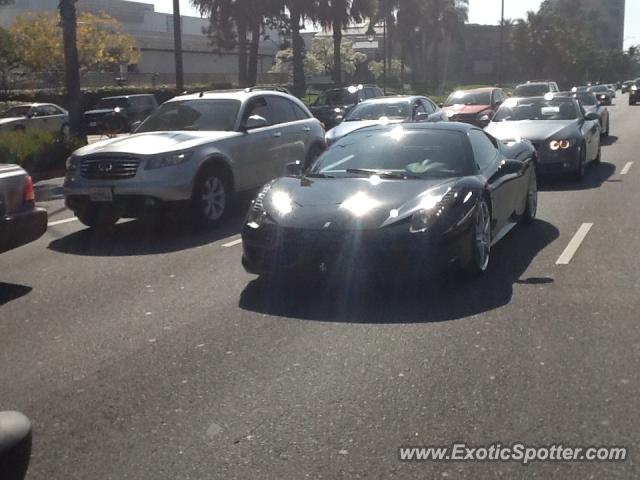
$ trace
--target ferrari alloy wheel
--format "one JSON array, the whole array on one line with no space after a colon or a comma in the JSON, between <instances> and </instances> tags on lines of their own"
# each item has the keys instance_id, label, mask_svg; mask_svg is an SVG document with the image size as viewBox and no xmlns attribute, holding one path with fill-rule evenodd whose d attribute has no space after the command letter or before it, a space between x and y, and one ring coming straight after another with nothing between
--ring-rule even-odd
<instances>
[{"instance_id":1,"label":"ferrari alloy wheel","mask_svg":"<svg viewBox=\"0 0 640 480\"><path fill-rule=\"evenodd\" d=\"M481 199L476 207L475 218L473 229L471 254L466 265L462 269L465 274L470 277L476 277L482 275L487 269L490 261L491 241L491 212L485 199Z\"/></svg>"},{"instance_id":2,"label":"ferrari alloy wheel","mask_svg":"<svg viewBox=\"0 0 640 480\"><path fill-rule=\"evenodd\" d=\"M523 216L523 222L528 224L534 221L536 217L537 213L538 198L537 177L536 171L534 167L531 167L531 173L527 193L527 198L524 215Z\"/></svg>"}]
</instances>

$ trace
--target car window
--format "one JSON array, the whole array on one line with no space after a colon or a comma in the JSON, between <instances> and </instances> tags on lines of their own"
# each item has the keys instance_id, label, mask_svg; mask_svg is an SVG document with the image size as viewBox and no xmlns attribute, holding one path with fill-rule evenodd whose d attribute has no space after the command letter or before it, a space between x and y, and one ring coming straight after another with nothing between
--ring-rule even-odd
<instances>
[{"instance_id":1,"label":"car window","mask_svg":"<svg viewBox=\"0 0 640 480\"><path fill-rule=\"evenodd\" d=\"M445 106L462 105L491 105L491 96L490 92L468 92L458 91L449 96L445 103Z\"/></svg>"},{"instance_id":2,"label":"car window","mask_svg":"<svg viewBox=\"0 0 640 480\"><path fill-rule=\"evenodd\" d=\"M311 118L309 114L299 106L291 101L297 120L305 120Z\"/></svg>"},{"instance_id":3,"label":"car window","mask_svg":"<svg viewBox=\"0 0 640 480\"><path fill-rule=\"evenodd\" d=\"M23 117L27 115L32 108L29 106L16 106L5 111L0 117L0 118L4 118Z\"/></svg>"},{"instance_id":4,"label":"car window","mask_svg":"<svg viewBox=\"0 0 640 480\"><path fill-rule=\"evenodd\" d=\"M498 154L498 149L484 132L473 128L469 133L469 136L476 162L481 170L483 170L495 163L495 160Z\"/></svg>"},{"instance_id":5,"label":"car window","mask_svg":"<svg viewBox=\"0 0 640 480\"><path fill-rule=\"evenodd\" d=\"M517 97L526 97L541 96L549 92L551 90L547 84L527 84L516 87L514 94Z\"/></svg>"},{"instance_id":6,"label":"car window","mask_svg":"<svg viewBox=\"0 0 640 480\"><path fill-rule=\"evenodd\" d=\"M345 121L378 120L384 117L391 119L398 119L405 120L411 116L411 108L409 103L405 101L391 102L372 101L361 103L352 109L346 116Z\"/></svg>"},{"instance_id":7,"label":"car window","mask_svg":"<svg viewBox=\"0 0 640 480\"><path fill-rule=\"evenodd\" d=\"M293 103L284 98L272 96L268 96L267 100L273 119L273 124L281 124L293 122L298 120L297 116L293 108Z\"/></svg>"},{"instance_id":8,"label":"car window","mask_svg":"<svg viewBox=\"0 0 640 480\"><path fill-rule=\"evenodd\" d=\"M35 107L32 111L32 116L35 117L42 117L49 116L48 110L47 110L45 106L37 106L39 107Z\"/></svg>"},{"instance_id":9,"label":"car window","mask_svg":"<svg viewBox=\"0 0 640 480\"><path fill-rule=\"evenodd\" d=\"M421 113L428 114L429 114L425 105L422 101L418 100L419 101L416 101L413 107L413 117L415 118L417 114Z\"/></svg>"},{"instance_id":10,"label":"car window","mask_svg":"<svg viewBox=\"0 0 640 480\"><path fill-rule=\"evenodd\" d=\"M249 117L254 116L260 116L266 119L269 125L273 124L272 116L266 101L264 97L257 97L259 98L252 99L247 106L243 120L246 121Z\"/></svg>"},{"instance_id":11,"label":"car window","mask_svg":"<svg viewBox=\"0 0 640 480\"><path fill-rule=\"evenodd\" d=\"M430 115L434 113L438 110L438 108L435 104L430 101L426 99L422 99L421 102L424 107L425 111Z\"/></svg>"},{"instance_id":12,"label":"car window","mask_svg":"<svg viewBox=\"0 0 640 480\"><path fill-rule=\"evenodd\" d=\"M572 98L557 96L551 100L546 100L543 98L533 98L513 99L503 104L497 112L492 122L536 121L555 120L576 120L578 113L575 100Z\"/></svg>"}]
</instances>

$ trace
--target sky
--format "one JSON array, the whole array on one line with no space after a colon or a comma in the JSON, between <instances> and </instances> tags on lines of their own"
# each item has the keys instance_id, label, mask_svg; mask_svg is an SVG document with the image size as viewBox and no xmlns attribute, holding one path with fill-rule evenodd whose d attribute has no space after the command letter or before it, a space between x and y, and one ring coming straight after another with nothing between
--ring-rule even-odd
<instances>
[{"instance_id":1,"label":"sky","mask_svg":"<svg viewBox=\"0 0 640 480\"><path fill-rule=\"evenodd\" d=\"M495 24L499 23L501 11L501 0L469 0L469 19L470 23ZM636 44L640 44L640 0L627 0L625 38L625 47ZM523 17L528 10L537 10L542 0L505 0L505 17L515 19ZM158 12L172 12L172 0L138 0L147 3L153 3ZM198 16L198 12L192 7L189 0L180 0L181 14Z\"/></svg>"}]
</instances>

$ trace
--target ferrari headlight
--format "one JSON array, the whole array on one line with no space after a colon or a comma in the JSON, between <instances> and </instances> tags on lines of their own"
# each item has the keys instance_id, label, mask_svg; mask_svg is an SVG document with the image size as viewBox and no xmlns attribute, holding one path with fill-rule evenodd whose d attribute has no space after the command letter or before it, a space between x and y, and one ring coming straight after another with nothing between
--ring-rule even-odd
<instances>
[{"instance_id":1,"label":"ferrari headlight","mask_svg":"<svg viewBox=\"0 0 640 480\"><path fill-rule=\"evenodd\" d=\"M147 160L146 169L149 170L162 168L166 167L175 166L187 162L191 157L193 153L191 152L182 152L178 153L156 156L152 157Z\"/></svg>"},{"instance_id":2,"label":"ferrari headlight","mask_svg":"<svg viewBox=\"0 0 640 480\"><path fill-rule=\"evenodd\" d=\"M280 215L285 216L293 210L293 206L292 201L290 197L286 192L280 191L275 191L271 196L271 203L274 208Z\"/></svg>"},{"instance_id":3,"label":"ferrari headlight","mask_svg":"<svg viewBox=\"0 0 640 480\"><path fill-rule=\"evenodd\" d=\"M569 148L570 148L571 144L570 140L554 140L550 142L549 146L552 151L565 150Z\"/></svg>"},{"instance_id":4,"label":"ferrari headlight","mask_svg":"<svg viewBox=\"0 0 640 480\"><path fill-rule=\"evenodd\" d=\"M421 233L426 231L429 229L434 218L434 212L442 197L430 196L425 196L420 203L420 209L415 213L413 215L411 219L410 232L413 233Z\"/></svg>"}]
</instances>

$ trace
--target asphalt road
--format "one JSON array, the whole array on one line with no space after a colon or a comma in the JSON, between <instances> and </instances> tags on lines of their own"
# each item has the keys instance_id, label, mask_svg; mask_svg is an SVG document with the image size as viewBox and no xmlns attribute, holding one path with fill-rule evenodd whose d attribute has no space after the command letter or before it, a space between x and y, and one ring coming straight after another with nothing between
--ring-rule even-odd
<instances>
[{"instance_id":1,"label":"asphalt road","mask_svg":"<svg viewBox=\"0 0 640 480\"><path fill-rule=\"evenodd\" d=\"M373 292L361 287L331 293L309 285L267 288L240 266L239 215L219 232L195 234L180 229L158 233L135 221L119 224L112 235L101 238L90 235L65 209L58 191L52 190L46 203L52 224L43 239L0 257L0 409L20 409L32 419L36 430L29 480L113 479L437 479L628 479L640 477L639 435L640 361L640 161L639 108L628 107L625 95L612 110L612 137L603 151L603 164L589 169L583 184L561 181L544 185L540 198L539 220L531 226L518 227L494 249L491 268L484 279L465 283L449 278L413 285L392 281L386 290ZM540 463L526 467L510 463L401 463L397 447L409 445L446 445L456 440L475 445L522 442L534 445L610 445L631 447L631 457L625 463ZM573 256L563 253L579 230L587 235Z\"/></svg>"}]
</instances>

